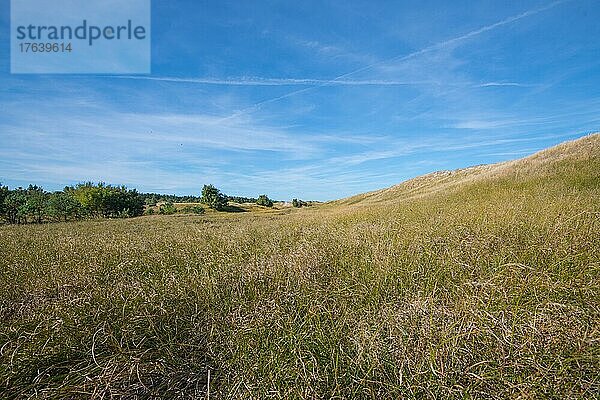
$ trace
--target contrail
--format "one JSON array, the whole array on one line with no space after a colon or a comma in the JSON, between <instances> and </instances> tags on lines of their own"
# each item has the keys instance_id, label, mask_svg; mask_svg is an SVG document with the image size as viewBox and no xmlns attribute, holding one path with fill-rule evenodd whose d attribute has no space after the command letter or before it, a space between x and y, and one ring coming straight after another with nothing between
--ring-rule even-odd
<instances>
[{"instance_id":1,"label":"contrail","mask_svg":"<svg viewBox=\"0 0 600 400\"><path fill-rule=\"evenodd\" d=\"M280 96L255 103L215 122L219 123L251 112L258 109L264 105L327 86L342 85L356 86L363 85L398 85L440 84L432 81L361 80L354 80L346 79L353 75L387 63L406 61L426 53L454 45L500 27L542 12L573 0L558 0L542 7L526 11L451 39L436 43L405 55L399 55L367 65L327 80L321 79L268 78L248 78L226 79L196 78L158 77L136 76L108 76L112 78L149 80L173 82L180 82L221 85L258 86L309 86L304 88L295 90ZM501 83L492 82L473 85L477 87L504 86L520 86L524 87L533 85L514 83Z\"/></svg>"},{"instance_id":2,"label":"contrail","mask_svg":"<svg viewBox=\"0 0 600 400\"><path fill-rule=\"evenodd\" d=\"M486 32L547 10L573 0L557 0L545 6L527 11L507 18L493 24L485 26L457 37L443 41L405 55L399 55L388 59L373 63L338 76L332 79L331 82L335 82L349 77L353 75L383 64L392 62L405 61L426 53L459 43ZM270 99L262 101L241 110L219 121L224 121L246 114L255 110L266 104L274 102L299 94L330 85L330 82L321 84L298 90Z\"/></svg>"},{"instance_id":3,"label":"contrail","mask_svg":"<svg viewBox=\"0 0 600 400\"><path fill-rule=\"evenodd\" d=\"M286 78L260 78L256 77L228 79L206 78L189 78L167 77L135 76L130 76L125 75L121 76L106 76L110 78L144 80L205 84L235 86L304 86L327 85L344 85L355 86L370 85L375 86L398 85L396 86L441 84L440 82L430 81L410 81L388 80L370 80L310 79Z\"/></svg>"},{"instance_id":4,"label":"contrail","mask_svg":"<svg viewBox=\"0 0 600 400\"><path fill-rule=\"evenodd\" d=\"M411 53L397 56L365 66L339 76L333 79L334 80L342 79L352 75L369 69L376 66L387 63L397 61L405 61L425 53L443 48L453 44L458 43L499 27L539 13L571 0L558 0L543 7L527 11L517 15L509 17L496 23L483 27L460 36L437 43Z\"/></svg>"},{"instance_id":5,"label":"contrail","mask_svg":"<svg viewBox=\"0 0 600 400\"><path fill-rule=\"evenodd\" d=\"M532 84L513 82L486 82L488 83L483 83L475 85L473 86L478 87L483 87L481 88L488 87L535 87L540 85L538 84Z\"/></svg>"},{"instance_id":6,"label":"contrail","mask_svg":"<svg viewBox=\"0 0 600 400\"><path fill-rule=\"evenodd\" d=\"M212 78L190 78L139 76L118 75L116 76L106 76L107 78L137 80L147 80L163 82L188 83L229 86L335 86L401 86L432 85L483 88L484 87L500 87L504 86L521 87L532 87L539 86L539 84L512 82L494 82L474 83L466 81L464 82L443 82L430 80L414 81L384 80L338 80L286 78L263 78L257 77L224 79Z\"/></svg>"}]
</instances>

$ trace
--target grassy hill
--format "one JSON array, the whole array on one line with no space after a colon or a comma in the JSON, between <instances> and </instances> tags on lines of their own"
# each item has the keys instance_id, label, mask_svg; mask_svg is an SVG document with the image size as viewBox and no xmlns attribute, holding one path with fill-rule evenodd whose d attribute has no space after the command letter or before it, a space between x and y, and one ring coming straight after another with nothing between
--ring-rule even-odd
<instances>
[{"instance_id":1,"label":"grassy hill","mask_svg":"<svg viewBox=\"0 0 600 400\"><path fill-rule=\"evenodd\" d=\"M423 176L387 189L308 208L267 212L209 213L205 215L149 216L126 220L110 220L0 227L0 398L99 398L103 397L248 398L600 398L600 135L594 134L515 161Z\"/></svg>"},{"instance_id":2,"label":"grassy hill","mask_svg":"<svg viewBox=\"0 0 600 400\"><path fill-rule=\"evenodd\" d=\"M598 185L598 176L597 169L600 150L600 134L596 133L579 139L563 143L521 159L495 164L476 166L453 171L440 171L415 178L389 188L359 195L337 201L332 203L339 205L392 203L414 198L425 197L450 191L459 191L475 184L487 184L493 187L495 183L500 184L522 184L527 181L543 179L547 180L556 178L568 180L577 176L582 176L586 179L590 179L590 184ZM583 171L578 171L579 167L583 167Z\"/></svg>"}]
</instances>

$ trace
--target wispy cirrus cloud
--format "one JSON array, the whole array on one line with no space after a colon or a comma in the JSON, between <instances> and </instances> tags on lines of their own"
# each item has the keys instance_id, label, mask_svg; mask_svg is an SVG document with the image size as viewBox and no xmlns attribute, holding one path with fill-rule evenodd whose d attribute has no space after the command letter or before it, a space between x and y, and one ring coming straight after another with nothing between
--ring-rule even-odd
<instances>
[{"instance_id":1,"label":"wispy cirrus cloud","mask_svg":"<svg viewBox=\"0 0 600 400\"><path fill-rule=\"evenodd\" d=\"M223 123L216 116L197 114L137 114L105 110L100 114L92 115L86 114L74 115L66 113L62 115L55 114L33 117L14 117L15 123L1 123L0 128L4 132L2 140L7 147L25 137L38 136L47 147L55 143L57 152L71 148L86 147L93 141L113 148L128 147L125 152L134 154L139 148L151 149L157 153L171 146L191 146L224 151L251 151L286 153L290 157L306 157L318 151L318 147L305 138L301 139L281 129L259 124L247 118L241 118Z\"/></svg>"},{"instance_id":2,"label":"wispy cirrus cloud","mask_svg":"<svg viewBox=\"0 0 600 400\"><path fill-rule=\"evenodd\" d=\"M121 79L142 80L163 82L184 83L229 86L313 86L317 85L330 86L421 86L426 85L443 86L484 87L535 87L541 85L537 84L511 82L487 82L483 83L461 82L453 82L438 80L398 80L376 79L366 79L356 80L297 78L275 78L253 77L238 77L222 79L216 78L190 78L159 76L106 76L106 78Z\"/></svg>"},{"instance_id":3,"label":"wispy cirrus cloud","mask_svg":"<svg viewBox=\"0 0 600 400\"><path fill-rule=\"evenodd\" d=\"M255 103L223 119L222 121L255 111L265 105L298 95L303 94L322 87L343 85L354 86L396 86L419 85L447 85L479 87L524 87L539 86L539 84L534 84L514 82L486 82L482 83L462 82L451 82L427 79L416 80L412 79L405 80L387 79L347 79L350 77L377 67L384 67L388 65L396 65L403 63L432 52L454 48L462 43L482 34L540 13L573 0L558 0L541 7L535 8L482 27L462 35L433 44L412 52L395 56L382 60L378 60L356 69L336 76L330 79L296 78L238 77L230 78L188 78L164 76L105 76L107 78L141 80L235 86L309 86L304 88ZM305 41L305 45L312 47L317 47L322 51L331 51L335 47L322 45L317 42Z\"/></svg>"},{"instance_id":4,"label":"wispy cirrus cloud","mask_svg":"<svg viewBox=\"0 0 600 400\"><path fill-rule=\"evenodd\" d=\"M509 17L492 24L487 25L462 35L433 44L407 54L403 54L372 63L367 65L339 75L326 82L291 92L259 102L234 113L231 117L234 117L259 110L264 105L269 104L298 95L303 94L322 87L332 85L332 82L343 81L350 77L373 69L377 67L405 62L426 54L441 50L447 50L455 47L469 40L482 34L513 23L540 13L573 0L558 0L544 6L532 9Z\"/></svg>"},{"instance_id":5,"label":"wispy cirrus cloud","mask_svg":"<svg viewBox=\"0 0 600 400\"><path fill-rule=\"evenodd\" d=\"M397 86L418 85L441 84L440 82L428 81L379 80L375 79L371 80L346 80L324 79L298 78L274 78L248 77L221 79L215 78L189 78L167 77L133 76L106 76L110 78L157 81L166 82L191 83L213 85L236 86L303 86L326 85L355 86Z\"/></svg>"}]
</instances>

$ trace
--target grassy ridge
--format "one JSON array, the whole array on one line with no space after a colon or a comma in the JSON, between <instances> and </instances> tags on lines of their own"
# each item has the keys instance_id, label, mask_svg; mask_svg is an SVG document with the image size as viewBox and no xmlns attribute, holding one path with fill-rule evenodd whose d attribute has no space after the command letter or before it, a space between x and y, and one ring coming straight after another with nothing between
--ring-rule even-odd
<instances>
[{"instance_id":1,"label":"grassy ridge","mask_svg":"<svg viewBox=\"0 0 600 400\"><path fill-rule=\"evenodd\" d=\"M590 398L600 394L600 135L594 135L521 161L432 176L383 191L287 213L247 213L195 216L151 216L128 220L91 221L34 226L0 226L0 393L2 398L51 397L159 396L189 398L210 394L213 398L396 398L401 397Z\"/></svg>"}]
</instances>

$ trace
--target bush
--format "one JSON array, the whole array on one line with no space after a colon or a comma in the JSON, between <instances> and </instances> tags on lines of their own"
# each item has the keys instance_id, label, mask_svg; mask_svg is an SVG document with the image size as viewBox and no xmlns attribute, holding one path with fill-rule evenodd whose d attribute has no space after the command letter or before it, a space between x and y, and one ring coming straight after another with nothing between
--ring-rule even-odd
<instances>
[{"instance_id":1,"label":"bush","mask_svg":"<svg viewBox=\"0 0 600 400\"><path fill-rule=\"evenodd\" d=\"M292 206L298 208L300 208L304 206L307 206L308 204L307 202L294 198L292 201Z\"/></svg>"},{"instance_id":2,"label":"bush","mask_svg":"<svg viewBox=\"0 0 600 400\"><path fill-rule=\"evenodd\" d=\"M209 207L218 211L222 210L226 207L227 203L227 199L215 186L211 185L204 185L202 191L202 202L209 206Z\"/></svg>"},{"instance_id":3,"label":"bush","mask_svg":"<svg viewBox=\"0 0 600 400\"><path fill-rule=\"evenodd\" d=\"M257 205L259 205L267 207L272 207L273 205L273 201L270 199L269 199L267 195L263 194L259 196L256 202Z\"/></svg>"},{"instance_id":4,"label":"bush","mask_svg":"<svg viewBox=\"0 0 600 400\"><path fill-rule=\"evenodd\" d=\"M159 207L159 214L164 215L171 215L176 213L177 211L176 207L171 202L167 202Z\"/></svg>"},{"instance_id":5,"label":"bush","mask_svg":"<svg viewBox=\"0 0 600 400\"><path fill-rule=\"evenodd\" d=\"M26 192L26 201L23 211L26 219L29 215L36 223L41 223L45 215L47 206L48 195L42 188L35 185L29 185L29 186Z\"/></svg>"},{"instance_id":6,"label":"bush","mask_svg":"<svg viewBox=\"0 0 600 400\"><path fill-rule=\"evenodd\" d=\"M182 212L186 213L199 214L203 214L205 211L203 207L198 205L194 206L187 206L182 209Z\"/></svg>"},{"instance_id":7,"label":"bush","mask_svg":"<svg viewBox=\"0 0 600 400\"><path fill-rule=\"evenodd\" d=\"M256 203L257 199L255 198L251 198L240 196L226 196L227 200L233 202L241 204L246 203Z\"/></svg>"},{"instance_id":8,"label":"bush","mask_svg":"<svg viewBox=\"0 0 600 400\"><path fill-rule=\"evenodd\" d=\"M156 196L153 195L149 197L146 197L144 201L146 205L151 206L156 206L158 202L158 200Z\"/></svg>"}]
</instances>

